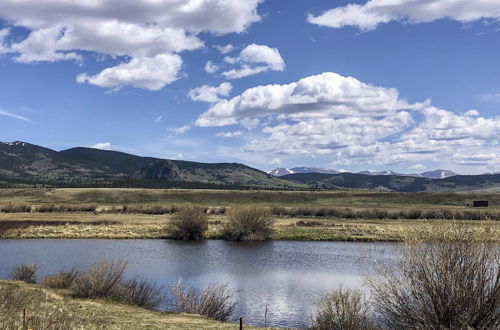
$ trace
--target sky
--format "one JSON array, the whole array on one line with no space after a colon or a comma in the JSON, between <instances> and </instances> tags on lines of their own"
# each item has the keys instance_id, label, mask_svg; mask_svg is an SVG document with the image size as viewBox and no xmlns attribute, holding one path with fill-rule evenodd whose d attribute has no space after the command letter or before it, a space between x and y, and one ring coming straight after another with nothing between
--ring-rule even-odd
<instances>
[{"instance_id":1,"label":"sky","mask_svg":"<svg viewBox=\"0 0 500 330\"><path fill-rule=\"evenodd\" d=\"M352 171L387 170L410 173L446 168L466 175L500 171L500 0L373 0L369 1L277 0L0 0L0 141L23 141L59 150L80 146L121 151L139 155L204 162L239 162L264 170L277 167L314 166Z\"/></svg>"}]
</instances>

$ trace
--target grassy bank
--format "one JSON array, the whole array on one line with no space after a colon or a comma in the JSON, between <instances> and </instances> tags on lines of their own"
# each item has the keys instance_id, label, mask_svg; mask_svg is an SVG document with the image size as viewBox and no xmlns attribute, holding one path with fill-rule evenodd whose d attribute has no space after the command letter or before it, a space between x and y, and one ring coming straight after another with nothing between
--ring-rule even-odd
<instances>
[{"instance_id":1,"label":"grassy bank","mask_svg":"<svg viewBox=\"0 0 500 330\"><path fill-rule=\"evenodd\" d=\"M237 325L213 321L197 315L157 312L119 303L103 300L88 300L71 298L68 291L49 289L21 282L7 281L0 281L0 329L17 329L22 327L23 309L27 310L28 321L37 324L44 324L40 328L61 329L149 329L238 329ZM244 327L248 329L256 329L252 327ZM50 328L49 325L55 326Z\"/></svg>"},{"instance_id":2,"label":"grassy bank","mask_svg":"<svg viewBox=\"0 0 500 330\"><path fill-rule=\"evenodd\" d=\"M0 213L0 238L98 238L121 239L143 238L147 239L170 238L169 233L166 227L172 215L114 214L62 213L53 214L41 213ZM392 219L378 220L341 219L302 217L291 218L287 217L278 217L274 226L275 230L273 239L279 240L370 241L399 241L407 230L425 225L426 221L414 220L396 220ZM226 215L209 216L209 228L204 237L210 239L217 239L222 237L222 228L227 219ZM489 230L492 236L500 241L500 223L496 221L462 221L475 230Z\"/></svg>"},{"instance_id":3,"label":"grassy bank","mask_svg":"<svg viewBox=\"0 0 500 330\"><path fill-rule=\"evenodd\" d=\"M492 236L500 240L500 194L389 193L333 191L304 192L256 191L126 189L0 189L0 238L169 238L170 234L165 226L179 210L195 206L203 208L209 216L209 228L204 238L221 238L223 225L227 222L227 214L233 208L247 203L268 209L276 218L273 239L282 240L339 240L362 241L398 241L408 229L422 226L424 219L449 219L461 220L475 230L490 230ZM491 207L484 209L470 207L474 200L488 200Z\"/></svg>"}]
</instances>

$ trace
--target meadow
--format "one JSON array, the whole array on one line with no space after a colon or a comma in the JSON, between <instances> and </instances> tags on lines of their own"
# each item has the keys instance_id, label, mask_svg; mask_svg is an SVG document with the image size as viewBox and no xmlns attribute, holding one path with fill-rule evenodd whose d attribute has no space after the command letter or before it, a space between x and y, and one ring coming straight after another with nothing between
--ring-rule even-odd
<instances>
[{"instance_id":1,"label":"meadow","mask_svg":"<svg viewBox=\"0 0 500 330\"><path fill-rule=\"evenodd\" d=\"M173 215L184 208L200 207L209 215L209 228L204 238L221 238L221 230L232 207L252 204L269 210L276 219L273 239L284 240L341 240L364 241L399 241L404 230L424 225L426 220L459 220L478 231L488 227L492 236L500 238L500 193L388 193L361 191L264 191L164 189L83 189L78 188L56 189L38 188L34 189L0 189L0 237L5 238L169 238L169 233L165 226ZM472 202L476 200L489 200L489 208L472 208Z\"/></svg>"}]
</instances>

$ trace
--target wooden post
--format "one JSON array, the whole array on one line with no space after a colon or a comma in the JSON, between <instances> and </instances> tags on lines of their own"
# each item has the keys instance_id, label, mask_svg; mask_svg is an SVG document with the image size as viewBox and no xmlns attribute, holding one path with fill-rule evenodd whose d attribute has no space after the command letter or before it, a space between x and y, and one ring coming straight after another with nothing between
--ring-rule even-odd
<instances>
[{"instance_id":1,"label":"wooden post","mask_svg":"<svg viewBox=\"0 0 500 330\"><path fill-rule=\"evenodd\" d=\"M243 319L244 318L240 317L240 330L244 329L243 328Z\"/></svg>"},{"instance_id":2,"label":"wooden post","mask_svg":"<svg viewBox=\"0 0 500 330\"><path fill-rule=\"evenodd\" d=\"M267 317L268 307L266 304L265 313L265 325L263 326L267 327Z\"/></svg>"},{"instance_id":3,"label":"wooden post","mask_svg":"<svg viewBox=\"0 0 500 330\"><path fill-rule=\"evenodd\" d=\"M26 328L26 309L23 309L23 330L27 329Z\"/></svg>"}]
</instances>

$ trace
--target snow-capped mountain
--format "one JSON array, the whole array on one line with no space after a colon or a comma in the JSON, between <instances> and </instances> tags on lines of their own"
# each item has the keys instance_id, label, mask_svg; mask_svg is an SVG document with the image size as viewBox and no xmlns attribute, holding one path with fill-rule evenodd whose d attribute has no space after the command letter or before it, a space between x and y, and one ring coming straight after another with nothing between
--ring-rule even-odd
<instances>
[{"instance_id":1,"label":"snow-capped mountain","mask_svg":"<svg viewBox=\"0 0 500 330\"><path fill-rule=\"evenodd\" d=\"M458 175L458 174L450 170L440 169L437 170L425 172L420 174L422 177L433 179L442 179Z\"/></svg>"},{"instance_id":2,"label":"snow-capped mountain","mask_svg":"<svg viewBox=\"0 0 500 330\"><path fill-rule=\"evenodd\" d=\"M296 173L294 171L287 168L275 168L275 169L268 171L267 170L267 175L268 174L279 177L279 176L283 176L288 174L292 174Z\"/></svg>"},{"instance_id":3,"label":"snow-capped mountain","mask_svg":"<svg viewBox=\"0 0 500 330\"><path fill-rule=\"evenodd\" d=\"M276 168L267 172L267 173L272 175L275 176L283 176L288 174L307 173L317 173L332 174L336 174L343 173L343 171L341 171L330 169L314 167L295 167L290 169L286 168Z\"/></svg>"},{"instance_id":4,"label":"snow-capped mountain","mask_svg":"<svg viewBox=\"0 0 500 330\"><path fill-rule=\"evenodd\" d=\"M442 179L458 175L458 174L450 170L439 169L437 170L424 172L422 173L400 173L390 170L383 171L379 171L369 170L356 173L359 174L374 176L397 176L418 177L434 179ZM314 167L295 167L291 168L278 168L268 171L267 173L277 177L291 174L314 173L334 174L338 174L346 172L344 171L336 170L324 168Z\"/></svg>"},{"instance_id":5,"label":"snow-capped mountain","mask_svg":"<svg viewBox=\"0 0 500 330\"><path fill-rule=\"evenodd\" d=\"M408 174L400 173L389 170L385 171L366 171L358 172L358 174L370 175L375 176L379 176L383 175L386 176L405 176L418 177L422 177L422 175L415 173Z\"/></svg>"}]
</instances>

